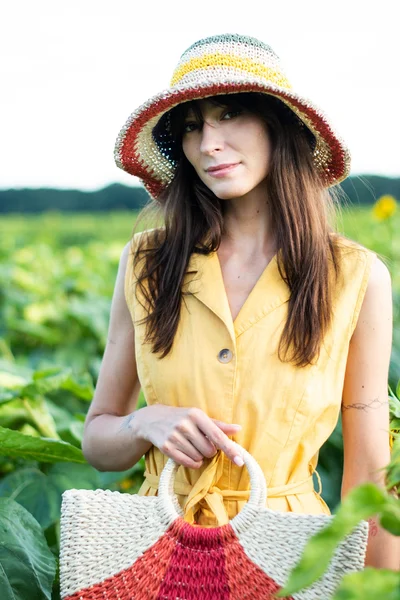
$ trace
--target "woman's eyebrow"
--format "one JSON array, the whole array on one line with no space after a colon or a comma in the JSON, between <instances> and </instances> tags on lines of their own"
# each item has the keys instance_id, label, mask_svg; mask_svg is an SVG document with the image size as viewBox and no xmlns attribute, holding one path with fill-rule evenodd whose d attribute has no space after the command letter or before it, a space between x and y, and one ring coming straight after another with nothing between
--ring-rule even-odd
<instances>
[{"instance_id":1,"label":"woman's eyebrow","mask_svg":"<svg viewBox=\"0 0 400 600\"><path fill-rule=\"evenodd\" d=\"M187 113L184 118L185 120L187 119L191 119L196 118L194 119L201 118L201 117L197 112L192 109L190 109Z\"/></svg>"},{"instance_id":2,"label":"woman's eyebrow","mask_svg":"<svg viewBox=\"0 0 400 600\"><path fill-rule=\"evenodd\" d=\"M220 110L224 110L229 109L231 110L235 108L233 101L232 103L221 104L209 103L208 108L211 113L215 113ZM193 108L189 108L184 118L185 121L191 119L202 119L203 117L201 111L198 111Z\"/></svg>"}]
</instances>

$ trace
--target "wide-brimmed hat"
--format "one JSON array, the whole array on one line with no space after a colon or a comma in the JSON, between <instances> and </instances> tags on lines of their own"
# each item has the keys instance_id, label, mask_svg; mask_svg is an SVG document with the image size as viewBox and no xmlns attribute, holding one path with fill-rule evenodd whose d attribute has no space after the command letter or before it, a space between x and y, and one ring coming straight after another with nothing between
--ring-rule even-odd
<instances>
[{"instance_id":1,"label":"wide-brimmed hat","mask_svg":"<svg viewBox=\"0 0 400 600\"><path fill-rule=\"evenodd\" d=\"M315 137L313 158L326 188L339 183L350 174L350 154L344 142L339 136L324 112L309 100L294 91L280 64L280 59L268 45L254 38L235 34L224 34L206 38L196 42L183 53L171 79L170 87L153 96L132 113L118 135L114 153L116 164L125 171L140 178L150 195L156 199L173 179L176 167L175 153L173 147L174 141L166 126L160 130L160 124L167 123L165 114L180 103L212 96L245 92L261 92L277 98L290 108Z\"/></svg>"}]
</instances>

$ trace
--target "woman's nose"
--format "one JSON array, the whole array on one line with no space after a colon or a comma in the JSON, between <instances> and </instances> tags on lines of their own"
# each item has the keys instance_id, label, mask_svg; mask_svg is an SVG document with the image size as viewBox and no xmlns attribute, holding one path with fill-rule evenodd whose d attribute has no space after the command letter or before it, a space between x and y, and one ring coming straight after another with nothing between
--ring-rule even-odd
<instances>
[{"instance_id":1,"label":"woman's nose","mask_svg":"<svg viewBox=\"0 0 400 600\"><path fill-rule=\"evenodd\" d=\"M216 124L203 122L202 133L200 147L200 151L205 154L209 154L223 149L224 142L223 141L221 129Z\"/></svg>"}]
</instances>

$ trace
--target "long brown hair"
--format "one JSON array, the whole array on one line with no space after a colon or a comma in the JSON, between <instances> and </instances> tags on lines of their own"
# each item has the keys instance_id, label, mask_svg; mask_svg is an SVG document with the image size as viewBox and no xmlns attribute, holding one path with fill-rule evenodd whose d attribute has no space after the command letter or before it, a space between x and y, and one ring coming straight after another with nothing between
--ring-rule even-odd
<instances>
[{"instance_id":1,"label":"long brown hair","mask_svg":"<svg viewBox=\"0 0 400 600\"><path fill-rule=\"evenodd\" d=\"M309 365L319 356L321 343L331 323L332 315L332 292L334 281L330 276L332 261L336 278L339 272L335 241L338 237L331 224L335 219L339 191L325 188L312 156L315 145L314 135L286 105L277 98L259 93L243 93L208 98L217 105L248 110L264 119L267 125L272 144L271 163L267 179L271 224L281 256L278 262L279 273L289 287L288 315L282 334L278 351L279 360L290 360L297 366ZM161 148L167 131L171 137L165 150L177 166L173 181L156 201L151 201L141 214L141 218L148 218L149 211L162 219L163 227L154 229L151 247L146 248L140 243L134 260L144 259L138 277L138 288L147 308L146 325L146 341L151 343L153 352L165 357L171 350L179 321L183 295L182 285L191 254L196 252L206 254L218 250L224 230L223 203L199 178L182 151L181 142L185 120L190 107L202 119L199 102L193 101L178 105L161 120L153 135ZM288 359L289 347L293 351Z\"/></svg>"}]
</instances>

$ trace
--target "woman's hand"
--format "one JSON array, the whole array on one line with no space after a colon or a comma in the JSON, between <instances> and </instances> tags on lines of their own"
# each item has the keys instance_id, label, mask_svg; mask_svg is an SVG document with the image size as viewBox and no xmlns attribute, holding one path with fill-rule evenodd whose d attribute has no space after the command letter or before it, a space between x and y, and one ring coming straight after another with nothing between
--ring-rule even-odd
<instances>
[{"instance_id":1,"label":"woman's hand","mask_svg":"<svg viewBox=\"0 0 400 600\"><path fill-rule=\"evenodd\" d=\"M215 455L219 447L236 464L240 467L244 464L236 443L229 439L228 435L232 435L240 430L242 426L225 423L211 418L199 408L183 408L160 405L150 405L134 412L131 424L135 429L136 435L150 442L178 464L191 468L200 468L203 462L204 457L210 458Z\"/></svg>"}]
</instances>

